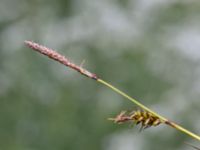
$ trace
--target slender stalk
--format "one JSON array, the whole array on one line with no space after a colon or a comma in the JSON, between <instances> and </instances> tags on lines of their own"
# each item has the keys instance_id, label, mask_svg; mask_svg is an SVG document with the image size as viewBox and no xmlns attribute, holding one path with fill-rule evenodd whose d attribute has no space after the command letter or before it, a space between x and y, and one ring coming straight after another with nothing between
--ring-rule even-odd
<instances>
[{"instance_id":1,"label":"slender stalk","mask_svg":"<svg viewBox=\"0 0 200 150\"><path fill-rule=\"evenodd\" d=\"M117 88L105 81L99 78L98 78L96 74L92 73L85 69L80 66L78 66L71 62L65 57L57 52L51 49L33 42L29 41L25 41L25 44L29 47L38 52L47 56L52 59L59 62L64 65L69 67L77 71L83 75L91 79L93 79L102 84L106 86L122 96L133 102L135 104L141 108L147 111L157 117L164 123L186 134L200 141L200 136L197 135L193 133L179 125L171 121L160 115L147 107L135 99L131 97Z\"/></svg>"},{"instance_id":2,"label":"slender stalk","mask_svg":"<svg viewBox=\"0 0 200 150\"><path fill-rule=\"evenodd\" d=\"M162 122L176 129L181 131L186 134L200 141L200 136L197 135L193 133L179 125L171 121L170 121L164 117L155 112L144 105L135 99L131 97L117 88L105 81L101 79L97 79L97 81L113 90L114 91L119 94L131 101L141 108L147 111L160 118Z\"/></svg>"}]
</instances>

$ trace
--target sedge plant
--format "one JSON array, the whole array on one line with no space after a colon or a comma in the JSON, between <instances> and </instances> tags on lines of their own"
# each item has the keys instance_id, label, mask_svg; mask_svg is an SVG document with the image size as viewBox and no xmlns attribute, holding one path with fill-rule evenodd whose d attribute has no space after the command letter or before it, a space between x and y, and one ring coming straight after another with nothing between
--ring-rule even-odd
<instances>
[{"instance_id":1,"label":"sedge plant","mask_svg":"<svg viewBox=\"0 0 200 150\"><path fill-rule=\"evenodd\" d=\"M59 62L64 65L71 68L72 69L89 78L94 80L99 83L109 88L120 95L129 100L139 107L141 110L134 111L131 113L126 114L128 113L126 111L122 112L115 118L109 118L109 120L112 120L117 123L123 123L127 121L133 121L137 124L141 124L143 128L147 128L152 126L156 126L162 123L167 125L186 134L196 140L200 141L200 136L188 130L174 122L171 121L157 113L148 107L144 105L124 92L115 87L111 84L98 77L96 74L90 72L82 67L75 64L68 60L66 57L51 49L33 42L31 41L25 41L25 44L32 49L40 53L45 55L54 60Z\"/></svg>"}]
</instances>

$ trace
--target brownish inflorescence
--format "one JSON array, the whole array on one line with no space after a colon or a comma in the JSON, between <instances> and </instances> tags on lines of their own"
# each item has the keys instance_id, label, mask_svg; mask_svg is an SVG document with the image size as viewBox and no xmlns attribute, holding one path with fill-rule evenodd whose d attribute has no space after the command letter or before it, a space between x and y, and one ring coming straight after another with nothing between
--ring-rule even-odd
<instances>
[{"instance_id":1,"label":"brownish inflorescence","mask_svg":"<svg viewBox=\"0 0 200 150\"><path fill-rule=\"evenodd\" d=\"M127 122L133 121L136 125L141 124L141 129L145 129L152 126L157 126L163 122L158 118L158 117L154 115L149 112L141 110L136 110L138 111L133 111L130 113L126 112L128 111L123 111L118 115L114 118L109 118L109 120L111 120L115 122L115 123L119 123L119 124Z\"/></svg>"},{"instance_id":2,"label":"brownish inflorescence","mask_svg":"<svg viewBox=\"0 0 200 150\"><path fill-rule=\"evenodd\" d=\"M75 70L88 77L96 80L98 79L96 75L97 74L94 74L88 71L80 66L76 65L68 60L66 57L60 54L54 50L51 49L44 46L38 44L31 41L25 41L25 44L29 47L36 51L49 57L50 58L55 60L66 66L67 66Z\"/></svg>"}]
</instances>

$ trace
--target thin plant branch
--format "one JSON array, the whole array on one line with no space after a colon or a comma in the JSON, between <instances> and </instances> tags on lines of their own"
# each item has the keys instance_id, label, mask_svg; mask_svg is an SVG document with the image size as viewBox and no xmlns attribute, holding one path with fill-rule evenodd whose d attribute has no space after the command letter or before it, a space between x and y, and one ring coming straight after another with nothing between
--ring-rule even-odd
<instances>
[{"instance_id":1,"label":"thin plant branch","mask_svg":"<svg viewBox=\"0 0 200 150\"><path fill-rule=\"evenodd\" d=\"M89 78L93 79L102 84L106 86L114 91L120 95L131 101L138 106L149 113L150 113L154 116L159 118L161 122L161 123L165 123L165 124L178 130L186 134L195 139L200 141L200 136L186 129L179 125L174 122L170 121L164 117L155 112L151 109L147 107L135 99L131 97L122 91L115 87L109 83L99 78L96 74L92 73L85 69L80 66L76 65L68 60L68 59L54 50L51 49L33 42L31 41L25 41L25 44L29 47L36 51L49 57L50 58L55 60L66 66L67 66L77 71L83 75Z\"/></svg>"}]
</instances>

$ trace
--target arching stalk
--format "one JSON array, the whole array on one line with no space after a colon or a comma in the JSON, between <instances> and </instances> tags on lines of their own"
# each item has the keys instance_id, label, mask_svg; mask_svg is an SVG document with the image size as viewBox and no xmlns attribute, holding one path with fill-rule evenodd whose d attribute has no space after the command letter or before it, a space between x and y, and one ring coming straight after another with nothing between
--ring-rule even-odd
<instances>
[{"instance_id":1,"label":"arching stalk","mask_svg":"<svg viewBox=\"0 0 200 150\"><path fill-rule=\"evenodd\" d=\"M29 41L25 41L25 44L29 47L38 52L45 55L54 60L60 62L60 63L77 71L83 75L100 83L106 86L122 96L131 101L138 106L144 110L152 114L157 117L164 123L186 134L195 139L200 141L200 136L197 135L179 125L173 122L158 114L135 99L131 97L117 88L105 81L99 78L98 78L96 74L92 73L85 69L80 66L78 66L68 60L66 57L51 49L33 42Z\"/></svg>"}]
</instances>

